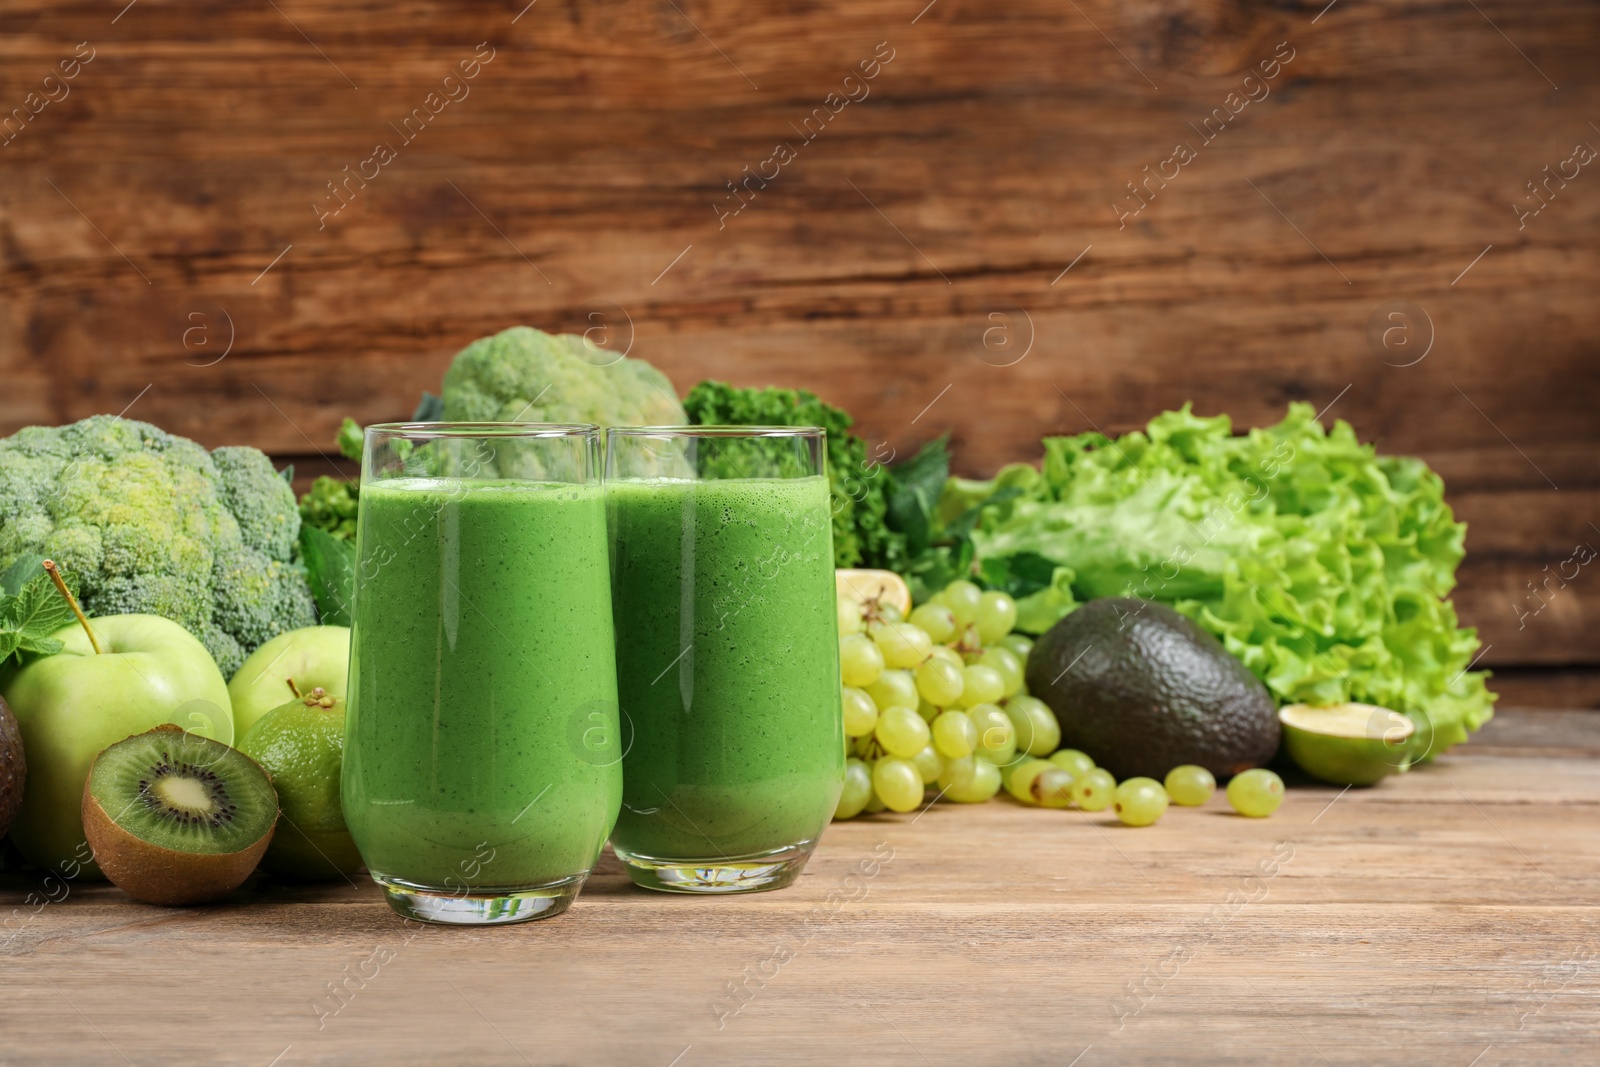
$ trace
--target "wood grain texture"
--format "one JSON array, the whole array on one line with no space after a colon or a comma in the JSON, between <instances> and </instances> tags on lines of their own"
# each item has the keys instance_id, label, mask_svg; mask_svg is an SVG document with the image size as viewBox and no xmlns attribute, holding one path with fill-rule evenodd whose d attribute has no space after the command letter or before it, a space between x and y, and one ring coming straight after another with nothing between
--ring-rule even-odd
<instances>
[{"instance_id":1,"label":"wood grain texture","mask_svg":"<svg viewBox=\"0 0 1600 1067\"><path fill-rule=\"evenodd\" d=\"M1496 670L1490 686L1507 706L1531 706L1574 709L1600 709L1600 671L1591 668L1574 670L1512 667Z\"/></svg>"},{"instance_id":2,"label":"wood grain texture","mask_svg":"<svg viewBox=\"0 0 1600 1067\"><path fill-rule=\"evenodd\" d=\"M164 909L134 905L113 888L81 886L33 913L17 876L8 876L0 910L12 915L0 1012L9 1062L316 1063L667 1064L875 1062L924 1066L929 1063L1232 1064L1582 1063L1593 1049L1600 942L1590 890L1600 876L1600 843L1592 831L1600 787L1590 716L1522 726L1508 713L1499 745L1470 746L1371 790L1295 788L1270 820L1231 816L1219 798L1201 810L1172 809L1156 827L1135 832L1098 816L1026 809L1003 800L976 807L937 805L919 818L881 816L832 826L803 877L789 890L741 899L699 900L637 891L608 855L573 910L556 920L490 931L425 928L412 936L368 885L304 889L261 883L212 908ZM342 1001L328 992L352 973Z\"/></svg>"},{"instance_id":3,"label":"wood grain texture","mask_svg":"<svg viewBox=\"0 0 1600 1067\"><path fill-rule=\"evenodd\" d=\"M25 125L0 134L0 430L123 410L209 444L252 443L288 460L315 456L346 413L364 422L404 417L464 342L520 321L566 331L602 325L610 342L658 364L683 389L703 377L810 387L856 414L863 435L903 447L948 430L964 474L1035 456L1043 433L1130 430L1185 400L1249 426L1278 418L1288 400L1306 399L1389 451L1421 454L1441 472L1472 532L1457 605L1490 646L1485 664L1600 665L1595 579L1586 571L1529 621L1526 589L1585 539L1600 547L1600 429L1599 180L1588 167L1541 188L1546 206L1520 224L1514 207L1582 142L1600 145L1600 19L1592 3L1443 5L1194 0L974 2L595 2L182 4L144 0L119 15L96 4L0 4L0 117L24 106ZM808 143L795 130L883 41L894 58ZM494 56L408 143L395 127L486 40ZM1274 53L1293 57L1209 142L1195 128ZM63 97L28 118L28 95L83 41L94 51ZM784 140L797 156L734 217L728 183L759 167ZM1388 300L1416 304L1407 348L1372 346L1368 325ZM1136 213L1129 188L1181 141L1198 153ZM329 189L383 142L397 152L333 217Z\"/></svg>"}]
</instances>

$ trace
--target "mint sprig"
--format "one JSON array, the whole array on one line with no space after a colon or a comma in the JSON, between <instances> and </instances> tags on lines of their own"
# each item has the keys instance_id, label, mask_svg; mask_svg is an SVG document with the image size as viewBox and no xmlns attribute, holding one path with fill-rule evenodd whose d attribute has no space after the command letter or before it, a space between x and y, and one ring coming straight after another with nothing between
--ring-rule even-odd
<instances>
[{"instance_id":1,"label":"mint sprig","mask_svg":"<svg viewBox=\"0 0 1600 1067\"><path fill-rule=\"evenodd\" d=\"M74 617L70 606L55 588L51 579L43 570L19 584L15 566L6 573L5 592L0 592L0 666L14 657L20 665L27 655L49 656L61 651L64 643L51 635L72 622ZM77 578L63 571L63 578L76 597L78 589ZM8 591L13 588L18 589L14 595Z\"/></svg>"}]
</instances>

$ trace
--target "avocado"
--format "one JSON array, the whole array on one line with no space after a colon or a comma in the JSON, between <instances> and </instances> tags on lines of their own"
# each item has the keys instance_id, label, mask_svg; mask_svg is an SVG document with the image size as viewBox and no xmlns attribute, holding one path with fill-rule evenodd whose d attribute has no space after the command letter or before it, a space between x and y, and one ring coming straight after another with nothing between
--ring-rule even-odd
<instances>
[{"instance_id":1,"label":"avocado","mask_svg":"<svg viewBox=\"0 0 1600 1067\"><path fill-rule=\"evenodd\" d=\"M1265 686L1213 636L1166 605L1133 598L1104 598L1091 601L1057 622L1032 648L1026 670L1027 691L1049 704L1061 727L1062 745L1083 751L1120 780L1139 775L1161 780L1175 765L1198 764L1222 779L1270 761L1279 747L1280 729L1275 703Z\"/></svg>"},{"instance_id":2,"label":"avocado","mask_svg":"<svg viewBox=\"0 0 1600 1067\"><path fill-rule=\"evenodd\" d=\"M5 835L13 818L21 804L27 769L20 728L16 718L4 701L0 697L0 838Z\"/></svg>"}]
</instances>

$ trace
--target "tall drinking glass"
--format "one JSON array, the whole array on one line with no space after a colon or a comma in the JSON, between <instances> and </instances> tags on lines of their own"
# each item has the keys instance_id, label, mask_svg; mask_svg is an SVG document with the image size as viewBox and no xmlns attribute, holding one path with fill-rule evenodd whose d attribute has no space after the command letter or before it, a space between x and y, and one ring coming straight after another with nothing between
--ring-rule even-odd
<instances>
[{"instance_id":1,"label":"tall drinking glass","mask_svg":"<svg viewBox=\"0 0 1600 1067\"><path fill-rule=\"evenodd\" d=\"M381 424L367 428L359 507L358 554L342 788L344 816L366 865L396 911L411 918L462 925L513 922L559 914L576 897L612 827L621 799L620 749L598 430L590 424Z\"/></svg>"},{"instance_id":2,"label":"tall drinking glass","mask_svg":"<svg viewBox=\"0 0 1600 1067\"><path fill-rule=\"evenodd\" d=\"M844 768L829 488L824 471L824 430L792 427L615 427L608 432L606 489L621 709L632 736L624 755L624 803L611 843L637 885L674 892L721 893L780 888L796 878L837 806Z\"/></svg>"}]
</instances>

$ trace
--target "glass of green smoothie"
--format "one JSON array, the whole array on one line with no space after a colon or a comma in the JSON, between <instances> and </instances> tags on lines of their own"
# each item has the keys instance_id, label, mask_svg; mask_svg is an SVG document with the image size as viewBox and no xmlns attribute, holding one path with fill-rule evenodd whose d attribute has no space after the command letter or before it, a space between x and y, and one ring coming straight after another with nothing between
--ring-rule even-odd
<instances>
[{"instance_id":1,"label":"glass of green smoothie","mask_svg":"<svg viewBox=\"0 0 1600 1067\"><path fill-rule=\"evenodd\" d=\"M621 798L622 774L599 433L593 425L419 423L368 426L360 491L353 623L341 795L345 819L366 865L396 911L412 919L457 924L507 923L557 915L577 896L615 822Z\"/></svg>"},{"instance_id":2,"label":"glass of green smoothie","mask_svg":"<svg viewBox=\"0 0 1600 1067\"><path fill-rule=\"evenodd\" d=\"M830 498L824 467L824 430L788 427L633 427L608 431L606 486L619 694L629 744L624 754L624 801L611 842L636 884L649 888L690 893L730 893L780 888L795 880L835 810L845 762L839 683Z\"/></svg>"}]
</instances>

